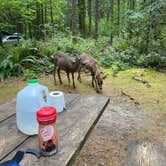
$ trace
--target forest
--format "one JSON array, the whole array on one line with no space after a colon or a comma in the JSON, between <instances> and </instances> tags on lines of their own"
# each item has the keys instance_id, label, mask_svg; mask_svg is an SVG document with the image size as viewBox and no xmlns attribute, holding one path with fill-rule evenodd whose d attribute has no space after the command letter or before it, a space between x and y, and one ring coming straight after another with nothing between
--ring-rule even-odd
<instances>
[{"instance_id":1,"label":"forest","mask_svg":"<svg viewBox=\"0 0 166 166\"><path fill-rule=\"evenodd\" d=\"M25 166L44 165L100 166L108 165L113 166L135 165L142 166L165 166L166 160L166 67L166 0L0 0L0 127L0 164L5 161L11 159L16 151L22 150L26 152L23 160L20 164ZM18 95L28 87L27 94L21 96L23 103L19 102L25 109L21 108L24 112L20 118L23 123L23 118L28 119L26 105L28 104L30 109L29 114L33 110L31 106L38 103L51 104L48 102L51 95L46 96L45 90L40 90L41 84L53 94L56 100L55 104L61 105L62 101L58 99L64 99L62 113L58 113L57 118L58 135L48 136L49 140L43 141L43 148L46 144L50 150L52 150L53 140L58 140L58 153L54 156L37 158L27 153L32 152L37 155L42 155L38 149L37 137L23 135L18 130L16 125L17 119L17 111ZM48 113L48 122L44 121L45 117L43 113L43 122L40 123L43 127L39 127L40 134L47 134L47 130L54 130L51 126L56 124L50 119L54 116ZM60 64L56 63L58 52L62 59L61 55L69 55L67 61L62 63L61 80L60 77ZM88 60L81 63L81 55L90 55L92 61ZM32 125L33 120L29 119L28 127ZM32 105L27 96L31 96ZM54 74L55 68L57 69L56 78ZM86 70L80 70L80 66ZM28 88L32 86L34 91ZM46 124L51 127L44 127ZM64 93L64 97L59 95ZM41 98L42 102L37 99Z\"/></svg>"},{"instance_id":2,"label":"forest","mask_svg":"<svg viewBox=\"0 0 166 166\"><path fill-rule=\"evenodd\" d=\"M4 0L0 0L0 37L1 41L0 54L0 75L1 79L7 79L13 77L21 76L25 79L40 75L41 74L48 74L52 73L53 67L53 59L54 53L58 50L66 52L72 55L78 52L87 52L97 59L102 67L112 69L114 74L121 70L125 70L134 67L161 69L166 67L166 2L163 0L60 0L56 1L52 0L12 0L8 1ZM18 41L14 46L7 43L3 43L3 36L14 33L21 34L23 41Z\"/></svg>"}]
</instances>

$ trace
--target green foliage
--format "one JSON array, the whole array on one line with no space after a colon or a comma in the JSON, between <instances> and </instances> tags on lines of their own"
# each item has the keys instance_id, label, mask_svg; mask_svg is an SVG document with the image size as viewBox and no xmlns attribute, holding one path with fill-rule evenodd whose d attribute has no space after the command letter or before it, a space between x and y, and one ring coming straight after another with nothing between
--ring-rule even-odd
<instances>
[{"instance_id":1,"label":"green foliage","mask_svg":"<svg viewBox=\"0 0 166 166\"><path fill-rule=\"evenodd\" d=\"M111 25L109 20L106 19L108 18L102 18L101 20L100 18L99 25L99 34L103 36L109 36L110 34Z\"/></svg>"},{"instance_id":2,"label":"green foliage","mask_svg":"<svg viewBox=\"0 0 166 166\"><path fill-rule=\"evenodd\" d=\"M162 45L165 37L164 33L165 31L166 33L164 24L165 20L164 14L164 8L166 7L166 3L159 0L158 0L154 2L152 1L146 4L146 5L142 10L134 12L135 11L128 11L127 14L127 19L125 31L126 33L126 42L131 46L138 50L140 54L148 54L151 52L155 52L160 54L162 53L163 54L166 50L166 46Z\"/></svg>"},{"instance_id":3,"label":"green foliage","mask_svg":"<svg viewBox=\"0 0 166 166\"><path fill-rule=\"evenodd\" d=\"M146 55L141 55L137 61L137 64L140 66L147 67L151 67L158 68L165 67L166 65L166 58L165 56L161 56L161 55L155 52L152 52Z\"/></svg>"},{"instance_id":4,"label":"green foliage","mask_svg":"<svg viewBox=\"0 0 166 166\"><path fill-rule=\"evenodd\" d=\"M166 57L163 55L156 52L151 52L147 54L141 54L137 48L130 46L126 40L119 39L117 38L113 47L108 43L109 37L100 37L97 42L92 38L85 39L81 37L77 36L72 36L69 32L65 34L60 32L55 34L56 35L44 41L26 40L25 42L21 43L16 47L12 47L1 49L0 50L1 55L0 72L1 77L5 78L9 78L13 76L18 76L22 75L25 80L30 78L37 77L41 74L47 75L53 73L54 63L53 59L55 53L59 50L69 53L72 57L77 52L85 52L89 53L98 60L100 66L106 68L112 68L114 77L120 70L125 70L131 67L139 66L140 67L153 67L157 68L166 66ZM73 38L75 42L73 44Z\"/></svg>"},{"instance_id":5,"label":"green foliage","mask_svg":"<svg viewBox=\"0 0 166 166\"><path fill-rule=\"evenodd\" d=\"M37 78L37 75L35 71L30 69L25 69L23 73L23 79L26 80L30 79Z\"/></svg>"}]
</instances>

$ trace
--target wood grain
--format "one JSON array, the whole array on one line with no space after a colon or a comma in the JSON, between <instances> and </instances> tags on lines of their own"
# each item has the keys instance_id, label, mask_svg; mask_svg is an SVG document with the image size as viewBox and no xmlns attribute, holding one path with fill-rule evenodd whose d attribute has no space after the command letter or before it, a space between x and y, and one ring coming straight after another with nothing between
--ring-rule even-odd
<instances>
[{"instance_id":1,"label":"wood grain","mask_svg":"<svg viewBox=\"0 0 166 166\"><path fill-rule=\"evenodd\" d=\"M164 145L149 143L151 142L137 141L130 141L128 145L128 155L126 163L126 166L165 166L166 164L166 147L162 146Z\"/></svg>"},{"instance_id":2,"label":"wood grain","mask_svg":"<svg viewBox=\"0 0 166 166\"><path fill-rule=\"evenodd\" d=\"M19 131L18 130L16 124L16 120L15 113L14 115L8 118L0 123L0 161L7 155L21 144L27 139L28 139L28 136L23 134ZM79 96L80 95L74 94L65 94L65 98L67 110L69 106L70 108L71 103L76 101ZM11 104L12 105L13 105L13 101ZM8 112L6 114L10 115L8 113ZM63 111L61 114L63 115ZM11 107L10 105L8 106Z\"/></svg>"},{"instance_id":3,"label":"wood grain","mask_svg":"<svg viewBox=\"0 0 166 166\"><path fill-rule=\"evenodd\" d=\"M1 122L7 118L15 114L16 99L12 99L12 100L1 105L0 106L0 122Z\"/></svg>"},{"instance_id":4,"label":"wood grain","mask_svg":"<svg viewBox=\"0 0 166 166\"><path fill-rule=\"evenodd\" d=\"M105 106L109 99L108 97L98 96L81 95L75 102L73 102L68 110L59 115L57 123L59 134L59 150L57 154L53 156L49 157L43 157L39 159L31 155L27 154L24 158L21 163L22 166L39 166L37 165L43 166L50 165L63 166L67 164L75 153L84 139L87 133L102 110L104 106ZM31 137L31 138L27 140L20 146L15 150L25 150L30 147L37 148L38 144L37 137ZM13 156L15 152L14 152L8 156L5 160L9 159L12 155Z\"/></svg>"}]
</instances>

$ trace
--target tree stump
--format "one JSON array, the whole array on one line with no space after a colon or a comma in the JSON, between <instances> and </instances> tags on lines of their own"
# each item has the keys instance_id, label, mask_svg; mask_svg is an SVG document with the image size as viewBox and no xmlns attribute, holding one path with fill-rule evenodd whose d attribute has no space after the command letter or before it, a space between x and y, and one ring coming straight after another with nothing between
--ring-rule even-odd
<instances>
[{"instance_id":1,"label":"tree stump","mask_svg":"<svg viewBox=\"0 0 166 166\"><path fill-rule=\"evenodd\" d=\"M128 144L128 153L126 162L126 166L166 166L166 147L162 146L164 145L157 144L153 144L148 142L140 141L130 141Z\"/></svg>"}]
</instances>

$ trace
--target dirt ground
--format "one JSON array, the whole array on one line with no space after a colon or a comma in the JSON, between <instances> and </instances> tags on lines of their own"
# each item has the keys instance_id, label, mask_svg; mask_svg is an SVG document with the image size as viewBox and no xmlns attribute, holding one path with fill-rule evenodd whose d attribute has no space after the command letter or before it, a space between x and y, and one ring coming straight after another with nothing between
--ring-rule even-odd
<instances>
[{"instance_id":1,"label":"dirt ground","mask_svg":"<svg viewBox=\"0 0 166 166\"><path fill-rule=\"evenodd\" d=\"M74 162L73 166L104 166L102 165L109 166L124 166L126 162L128 146L128 142L131 140L141 140L143 141L161 145L166 147L166 113L162 113L157 116L151 112L147 113L140 111L144 109L142 106L137 106L129 101L127 98L119 96L116 97L112 97L108 106L88 139ZM153 166L148 164L147 164L149 166ZM165 156L166 159L166 153Z\"/></svg>"}]
</instances>

